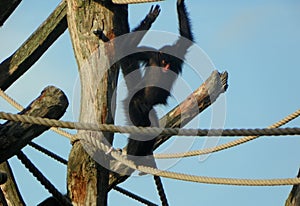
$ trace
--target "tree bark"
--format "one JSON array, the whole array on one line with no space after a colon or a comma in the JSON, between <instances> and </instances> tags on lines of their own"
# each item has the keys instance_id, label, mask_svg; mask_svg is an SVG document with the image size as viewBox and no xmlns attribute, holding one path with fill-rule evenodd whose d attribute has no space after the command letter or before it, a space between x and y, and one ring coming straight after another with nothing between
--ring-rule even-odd
<instances>
[{"instance_id":1,"label":"tree bark","mask_svg":"<svg viewBox=\"0 0 300 206\"><path fill-rule=\"evenodd\" d=\"M114 47L107 48L104 42L94 35L93 31L103 28L103 33L109 41L117 36L128 32L128 16L127 5L115 5L109 1L95 1L67 0L68 6L68 25L77 62L79 70L81 82L81 99L80 122L93 123L108 123L113 124L113 117L115 104L112 100L112 96L116 86L119 71L116 66L110 69L110 60L113 56L114 52ZM107 199L109 172L103 167L95 162L87 153L81 141L74 143L69 156L67 176L68 194L74 205L107 205ZM113 134L109 133L86 132L80 131L78 135L87 136L92 136L92 138L98 138L111 144L113 140ZM104 158L103 163L107 162Z\"/></svg>"},{"instance_id":2,"label":"tree bark","mask_svg":"<svg viewBox=\"0 0 300 206\"><path fill-rule=\"evenodd\" d=\"M0 164L0 169L1 171L5 171L7 175L7 180L4 184L0 185L1 190L2 188L4 198L5 198L6 203L10 206L21 206L25 205L25 204L20 193L14 178L13 174L9 165L7 162L4 162ZM0 204L1 206L1 202Z\"/></svg>"}]
</instances>

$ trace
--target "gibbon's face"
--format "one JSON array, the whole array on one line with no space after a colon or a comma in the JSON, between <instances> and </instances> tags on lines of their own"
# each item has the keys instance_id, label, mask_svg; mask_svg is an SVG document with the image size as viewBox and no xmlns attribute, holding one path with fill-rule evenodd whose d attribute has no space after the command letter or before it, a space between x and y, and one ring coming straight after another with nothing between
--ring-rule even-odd
<instances>
[{"instance_id":1,"label":"gibbon's face","mask_svg":"<svg viewBox=\"0 0 300 206\"><path fill-rule=\"evenodd\" d=\"M155 67L160 67L162 72L166 73L167 72L170 70L171 66L171 59L170 55L163 53L161 51L153 53L149 59L149 65Z\"/></svg>"}]
</instances>

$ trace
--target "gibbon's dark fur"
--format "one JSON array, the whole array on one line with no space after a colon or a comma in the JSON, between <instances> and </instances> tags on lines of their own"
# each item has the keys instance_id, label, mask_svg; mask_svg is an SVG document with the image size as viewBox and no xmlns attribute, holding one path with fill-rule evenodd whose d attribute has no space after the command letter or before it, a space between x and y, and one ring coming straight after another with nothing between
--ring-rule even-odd
<instances>
[{"instance_id":1,"label":"gibbon's dark fur","mask_svg":"<svg viewBox=\"0 0 300 206\"><path fill-rule=\"evenodd\" d=\"M132 125L139 126L158 126L158 119L153 108L155 105L167 103L167 99L170 95L170 91L175 80L178 74L182 72L182 66L184 57L188 49L193 44L193 36L191 31L190 20L183 0L177 0L177 9L179 25L179 30L181 37L172 45L167 45L158 50L151 48L142 49L140 53L136 53L128 56L126 60L121 64L123 73L129 92L128 97L124 100L125 109L128 109L127 119ZM152 155L154 143L156 138L154 136L133 134L128 137L127 153L131 159L135 156L143 156ZM160 9L157 5L153 10L153 6L152 6L147 16L134 31L138 31L149 30L152 24L160 13ZM140 70L134 77L134 81L130 77L126 79L127 74L140 68L142 63L145 68L145 72L143 76ZM143 34L131 41L131 45L136 46L143 39Z\"/></svg>"}]
</instances>

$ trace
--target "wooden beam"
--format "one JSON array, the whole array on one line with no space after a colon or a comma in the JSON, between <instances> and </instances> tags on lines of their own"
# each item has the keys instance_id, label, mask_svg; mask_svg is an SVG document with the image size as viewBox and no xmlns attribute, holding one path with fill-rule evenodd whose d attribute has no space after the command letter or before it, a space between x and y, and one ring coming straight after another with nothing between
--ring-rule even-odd
<instances>
[{"instance_id":1,"label":"wooden beam","mask_svg":"<svg viewBox=\"0 0 300 206\"><path fill-rule=\"evenodd\" d=\"M210 77L196 90L189 96L180 104L163 117L160 120L160 124L166 127L175 128L182 127L184 126L200 113L210 106L210 105L216 101L220 94L224 93L227 90L228 86L227 82L228 78L228 72L220 73L216 71L213 71ZM111 189L118 184L126 180L129 176L122 176L115 173L110 173L109 189ZM169 139L171 136L160 135L157 138L155 145L155 149L157 148ZM124 175L128 172L124 171Z\"/></svg>"},{"instance_id":2,"label":"wooden beam","mask_svg":"<svg viewBox=\"0 0 300 206\"><path fill-rule=\"evenodd\" d=\"M227 90L228 86L227 82L228 78L228 72L220 73L217 71L213 71L210 77L197 89L190 95L182 103L172 110L167 114L160 120L160 124L167 128L181 128L185 126L190 121L216 101L220 94L221 94ZM161 135L157 137L156 142L154 146L156 149L170 138L171 136Z\"/></svg>"},{"instance_id":3,"label":"wooden beam","mask_svg":"<svg viewBox=\"0 0 300 206\"><path fill-rule=\"evenodd\" d=\"M0 163L5 161L14 155L25 146L33 139L41 134L45 131L49 129L49 127L37 125L28 124L12 122L13 121L8 121L0 126ZM51 86L44 89L39 97L30 104L27 108L20 112L20 114L25 114L31 116L35 116L49 118L59 119L65 112L68 105L68 100L64 93L59 89L53 86Z\"/></svg>"},{"instance_id":4,"label":"wooden beam","mask_svg":"<svg viewBox=\"0 0 300 206\"><path fill-rule=\"evenodd\" d=\"M119 71L117 67L110 68L112 56L114 55L114 48L108 48L106 44L95 35L94 30L103 29L103 33L108 40L112 39L129 31L127 5L115 5L108 1L95 1L67 0L68 4L68 26L71 37L80 75L81 85L81 101L80 122L93 123L108 123L113 124L115 103L112 97L115 90ZM67 180L68 184L68 193L73 205L92 205L103 206L107 205L107 199L109 172L106 168L96 162L86 151L83 144L79 141L74 143L69 156ZM114 134L107 132L103 136L98 132L79 131L77 135L89 135L107 142L112 143ZM103 162L108 162L105 158Z\"/></svg>"},{"instance_id":5,"label":"wooden beam","mask_svg":"<svg viewBox=\"0 0 300 206\"><path fill-rule=\"evenodd\" d=\"M28 39L23 44L17 51L5 60L0 64L0 89L5 90L31 67L44 53L56 40L67 28L66 11L66 2L62 1L52 13Z\"/></svg>"},{"instance_id":6,"label":"wooden beam","mask_svg":"<svg viewBox=\"0 0 300 206\"><path fill-rule=\"evenodd\" d=\"M0 26L3 26L4 23L17 7L20 4L21 0L1 0L0 3Z\"/></svg>"}]
</instances>

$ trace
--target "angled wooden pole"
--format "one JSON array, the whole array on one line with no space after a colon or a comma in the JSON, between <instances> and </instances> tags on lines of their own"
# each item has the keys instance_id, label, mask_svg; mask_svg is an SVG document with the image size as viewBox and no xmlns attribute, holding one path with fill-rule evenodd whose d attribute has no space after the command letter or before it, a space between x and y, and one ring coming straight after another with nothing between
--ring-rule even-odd
<instances>
[{"instance_id":1,"label":"angled wooden pole","mask_svg":"<svg viewBox=\"0 0 300 206\"><path fill-rule=\"evenodd\" d=\"M179 128L184 126L200 113L203 111L216 101L219 96L227 90L228 86L228 72L220 73L217 71L213 71L209 78L197 89L182 102L177 106L160 119L160 124L166 127L175 128ZM109 189L111 189L128 178L128 176L123 176L116 173L111 173L109 183ZM169 139L172 136L158 135L155 145L155 148L157 148ZM119 162L116 162L115 165L119 165ZM126 174L126 171L123 172Z\"/></svg>"},{"instance_id":2,"label":"angled wooden pole","mask_svg":"<svg viewBox=\"0 0 300 206\"><path fill-rule=\"evenodd\" d=\"M17 7L20 4L21 0L1 0L0 3L0 25L1 27L4 23Z\"/></svg>"},{"instance_id":3,"label":"angled wooden pole","mask_svg":"<svg viewBox=\"0 0 300 206\"><path fill-rule=\"evenodd\" d=\"M31 67L44 53L56 40L67 28L66 13L66 2L62 1L54 11L42 24L23 44L17 51L5 60L0 64L0 89L5 90Z\"/></svg>"}]
</instances>

